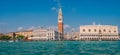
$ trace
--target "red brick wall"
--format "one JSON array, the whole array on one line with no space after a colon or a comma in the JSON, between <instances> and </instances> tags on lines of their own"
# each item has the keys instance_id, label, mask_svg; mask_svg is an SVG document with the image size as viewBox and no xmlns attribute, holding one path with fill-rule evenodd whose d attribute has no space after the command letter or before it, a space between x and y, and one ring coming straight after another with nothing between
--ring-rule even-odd
<instances>
[{"instance_id":1,"label":"red brick wall","mask_svg":"<svg viewBox=\"0 0 120 55\"><path fill-rule=\"evenodd\" d=\"M63 33L64 29L63 31L63 24L64 23L60 22L58 24L58 32Z\"/></svg>"}]
</instances>

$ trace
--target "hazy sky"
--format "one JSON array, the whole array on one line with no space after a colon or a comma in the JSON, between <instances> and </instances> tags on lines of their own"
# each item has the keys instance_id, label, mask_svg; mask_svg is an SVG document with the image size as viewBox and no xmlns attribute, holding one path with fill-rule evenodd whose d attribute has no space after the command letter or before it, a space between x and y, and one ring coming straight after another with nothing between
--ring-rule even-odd
<instances>
[{"instance_id":1,"label":"hazy sky","mask_svg":"<svg viewBox=\"0 0 120 55\"><path fill-rule=\"evenodd\" d=\"M77 28L81 25L90 25L93 23L91 22L96 22L96 24L111 25L118 25L120 30L120 0L59 0L61 1L55 0L0 0L0 32L4 32L3 33L7 32L16 31L24 29L30 29L35 27L42 26L48 27L51 26L55 28L56 25L57 27L57 18L58 14L57 9L58 11L59 4L61 4L63 13L64 21L64 22L66 29L69 28Z\"/></svg>"}]
</instances>

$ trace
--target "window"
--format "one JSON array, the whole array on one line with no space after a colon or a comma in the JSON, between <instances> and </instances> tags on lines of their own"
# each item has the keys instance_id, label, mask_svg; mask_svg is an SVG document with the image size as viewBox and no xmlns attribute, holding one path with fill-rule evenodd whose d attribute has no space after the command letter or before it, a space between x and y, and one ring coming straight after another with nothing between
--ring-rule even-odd
<instances>
[{"instance_id":1,"label":"window","mask_svg":"<svg viewBox=\"0 0 120 55\"><path fill-rule=\"evenodd\" d=\"M111 32L110 30L109 32Z\"/></svg>"},{"instance_id":2,"label":"window","mask_svg":"<svg viewBox=\"0 0 120 55\"><path fill-rule=\"evenodd\" d=\"M92 29L89 29L89 33L91 30Z\"/></svg>"},{"instance_id":3,"label":"window","mask_svg":"<svg viewBox=\"0 0 120 55\"><path fill-rule=\"evenodd\" d=\"M83 29L83 32L85 32L85 29Z\"/></svg>"},{"instance_id":4,"label":"window","mask_svg":"<svg viewBox=\"0 0 120 55\"><path fill-rule=\"evenodd\" d=\"M49 37L49 32L48 35Z\"/></svg>"},{"instance_id":5,"label":"window","mask_svg":"<svg viewBox=\"0 0 120 55\"><path fill-rule=\"evenodd\" d=\"M94 29L94 33L95 32L98 30Z\"/></svg>"},{"instance_id":6,"label":"window","mask_svg":"<svg viewBox=\"0 0 120 55\"><path fill-rule=\"evenodd\" d=\"M103 31L106 32L105 28Z\"/></svg>"},{"instance_id":7,"label":"window","mask_svg":"<svg viewBox=\"0 0 120 55\"><path fill-rule=\"evenodd\" d=\"M53 37L53 32L52 35Z\"/></svg>"},{"instance_id":8,"label":"window","mask_svg":"<svg viewBox=\"0 0 120 55\"><path fill-rule=\"evenodd\" d=\"M116 30L113 31L116 32Z\"/></svg>"},{"instance_id":9,"label":"window","mask_svg":"<svg viewBox=\"0 0 120 55\"><path fill-rule=\"evenodd\" d=\"M101 30L98 31L101 33Z\"/></svg>"},{"instance_id":10,"label":"window","mask_svg":"<svg viewBox=\"0 0 120 55\"><path fill-rule=\"evenodd\" d=\"M50 35L51 37L51 32Z\"/></svg>"},{"instance_id":11,"label":"window","mask_svg":"<svg viewBox=\"0 0 120 55\"><path fill-rule=\"evenodd\" d=\"M60 22L62 19L59 19Z\"/></svg>"}]
</instances>

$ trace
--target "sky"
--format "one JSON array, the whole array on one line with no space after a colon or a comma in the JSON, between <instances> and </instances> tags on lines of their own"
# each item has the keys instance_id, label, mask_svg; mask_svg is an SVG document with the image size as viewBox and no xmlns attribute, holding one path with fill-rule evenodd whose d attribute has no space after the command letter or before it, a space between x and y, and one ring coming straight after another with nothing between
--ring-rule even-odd
<instances>
[{"instance_id":1,"label":"sky","mask_svg":"<svg viewBox=\"0 0 120 55\"><path fill-rule=\"evenodd\" d=\"M32 29L38 27L50 27L55 28L57 27L58 17L58 11L59 7L62 7L62 11L63 15L65 29L74 29L78 30L81 25L92 25L93 22L97 23L95 24L107 25L111 25L118 26L120 30L120 0L0 0L0 33L6 33L15 31L26 30Z\"/></svg>"}]
</instances>

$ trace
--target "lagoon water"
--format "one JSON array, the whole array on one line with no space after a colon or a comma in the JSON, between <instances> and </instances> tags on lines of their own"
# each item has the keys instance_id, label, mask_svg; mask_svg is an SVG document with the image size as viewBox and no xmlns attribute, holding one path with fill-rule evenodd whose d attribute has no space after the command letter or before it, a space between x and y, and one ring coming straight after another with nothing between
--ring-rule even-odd
<instances>
[{"instance_id":1,"label":"lagoon water","mask_svg":"<svg viewBox=\"0 0 120 55\"><path fill-rule=\"evenodd\" d=\"M8 42L0 42L0 55L120 55L120 41L46 41L42 42L44 41L40 41L38 42L10 42L12 43Z\"/></svg>"}]
</instances>

